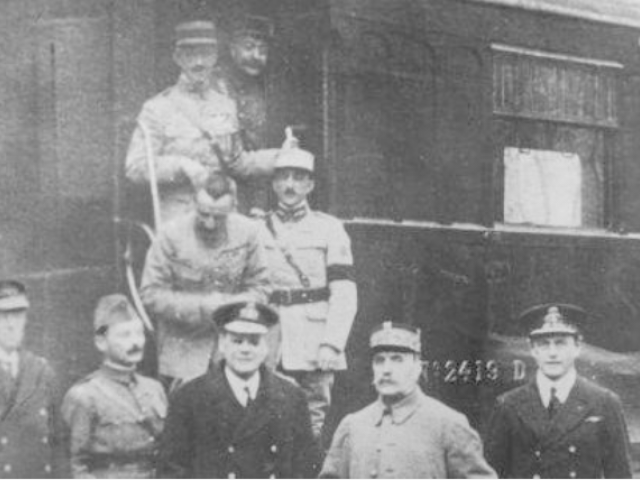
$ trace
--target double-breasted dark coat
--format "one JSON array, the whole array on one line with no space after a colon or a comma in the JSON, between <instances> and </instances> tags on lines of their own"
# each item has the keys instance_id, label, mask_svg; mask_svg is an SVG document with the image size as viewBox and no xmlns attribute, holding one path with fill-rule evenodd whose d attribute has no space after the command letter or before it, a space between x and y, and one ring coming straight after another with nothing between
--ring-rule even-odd
<instances>
[{"instance_id":1,"label":"double-breasted dark coat","mask_svg":"<svg viewBox=\"0 0 640 480\"><path fill-rule=\"evenodd\" d=\"M318 456L311 429L307 404L303 391L289 381L274 374L263 368L261 372L261 381L255 400L246 408L240 404L233 393L223 372L224 363L179 389L170 400L169 412L161 442L159 458L158 475L165 478L312 478L318 469Z\"/></svg>"},{"instance_id":2,"label":"double-breasted dark coat","mask_svg":"<svg viewBox=\"0 0 640 480\"><path fill-rule=\"evenodd\" d=\"M551 420L543 404L535 381L504 394L499 398L485 438L486 457L501 478L631 478L627 430L619 398L612 392L579 376L567 399Z\"/></svg>"},{"instance_id":3,"label":"double-breasted dark coat","mask_svg":"<svg viewBox=\"0 0 640 480\"><path fill-rule=\"evenodd\" d=\"M64 477L68 475L62 441L60 435L59 395L53 372L47 362L42 358L23 350L19 354L17 379L12 379L9 374L0 369L0 478L46 478L56 476Z\"/></svg>"}]
</instances>

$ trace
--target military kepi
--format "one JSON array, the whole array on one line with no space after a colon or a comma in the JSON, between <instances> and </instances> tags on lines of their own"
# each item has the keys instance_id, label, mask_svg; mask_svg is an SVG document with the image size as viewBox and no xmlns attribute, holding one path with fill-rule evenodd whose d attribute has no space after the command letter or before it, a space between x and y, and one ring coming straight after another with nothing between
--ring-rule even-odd
<instances>
[{"instance_id":1,"label":"military kepi","mask_svg":"<svg viewBox=\"0 0 640 480\"><path fill-rule=\"evenodd\" d=\"M519 317L519 321L523 329L530 338L552 335L571 335L576 336L580 335L580 331L586 320L587 316L586 311L576 305L566 304L545 304L532 307L524 311Z\"/></svg>"},{"instance_id":2,"label":"military kepi","mask_svg":"<svg viewBox=\"0 0 640 480\"><path fill-rule=\"evenodd\" d=\"M242 334L266 334L271 326L275 325L278 321L278 314L271 308L263 304L255 302L237 302L220 306L213 314L213 321L222 329L227 332Z\"/></svg>"},{"instance_id":3,"label":"military kepi","mask_svg":"<svg viewBox=\"0 0 640 480\"><path fill-rule=\"evenodd\" d=\"M373 331L370 338L370 347L374 352L383 351L393 351L421 353L421 342L420 338L421 334L420 329L407 324L395 323L389 321L384 323Z\"/></svg>"},{"instance_id":4,"label":"military kepi","mask_svg":"<svg viewBox=\"0 0 640 480\"><path fill-rule=\"evenodd\" d=\"M232 35L236 37L247 36L253 37L259 39L267 40L273 37L274 33L274 26L270 19L262 16L245 14L246 15L237 15L231 22L231 29Z\"/></svg>"},{"instance_id":5,"label":"military kepi","mask_svg":"<svg viewBox=\"0 0 640 480\"><path fill-rule=\"evenodd\" d=\"M9 311L24 310L29 308L29 302L26 293L26 287L20 282L12 280L4 280L0 282L0 311Z\"/></svg>"},{"instance_id":6,"label":"military kepi","mask_svg":"<svg viewBox=\"0 0 640 480\"><path fill-rule=\"evenodd\" d=\"M213 22L209 21L191 21L178 24L175 28L175 34L176 46L195 45L213 45L217 44L216 28Z\"/></svg>"},{"instance_id":7,"label":"military kepi","mask_svg":"<svg viewBox=\"0 0 640 480\"><path fill-rule=\"evenodd\" d=\"M139 316L125 295L121 294L113 294L102 297L98 303L94 315L94 332L101 333L107 328L115 324L135 320L139 320Z\"/></svg>"}]
</instances>

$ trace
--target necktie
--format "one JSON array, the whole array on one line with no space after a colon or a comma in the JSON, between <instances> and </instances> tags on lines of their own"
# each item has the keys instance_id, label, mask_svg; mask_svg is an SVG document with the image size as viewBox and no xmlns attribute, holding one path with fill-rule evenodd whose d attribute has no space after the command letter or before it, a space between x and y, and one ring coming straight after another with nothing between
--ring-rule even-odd
<instances>
[{"instance_id":1,"label":"necktie","mask_svg":"<svg viewBox=\"0 0 640 480\"><path fill-rule=\"evenodd\" d=\"M550 391L550 400L547 408L549 417L551 419L553 419L561 405L561 403L556 394L557 392L556 388L552 387Z\"/></svg>"},{"instance_id":2,"label":"necktie","mask_svg":"<svg viewBox=\"0 0 640 480\"><path fill-rule=\"evenodd\" d=\"M250 407L253 402L253 401L251 393L249 386L245 386L244 390L246 395L246 400L245 407L248 408Z\"/></svg>"}]
</instances>

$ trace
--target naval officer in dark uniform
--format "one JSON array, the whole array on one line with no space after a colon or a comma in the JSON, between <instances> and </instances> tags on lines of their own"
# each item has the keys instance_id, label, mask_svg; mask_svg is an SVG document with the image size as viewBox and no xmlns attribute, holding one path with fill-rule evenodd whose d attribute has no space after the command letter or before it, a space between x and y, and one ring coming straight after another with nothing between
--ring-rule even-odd
<instances>
[{"instance_id":1,"label":"naval officer in dark uniform","mask_svg":"<svg viewBox=\"0 0 640 480\"><path fill-rule=\"evenodd\" d=\"M569 305L540 305L525 311L520 318L529 335L532 354L538 366L537 374L531 382L499 397L486 437L486 457L502 478L631 478L627 429L619 398L616 394L581 377L576 373L575 362L581 350L581 337L579 326L587 317L583 309Z\"/></svg>"},{"instance_id":2,"label":"naval officer in dark uniform","mask_svg":"<svg viewBox=\"0 0 640 480\"><path fill-rule=\"evenodd\" d=\"M277 314L267 306L251 302L237 302L219 308L212 317L221 332L219 348L224 360L218 365L213 365L208 373L188 383L175 392L170 404L165 433L161 442L158 473L163 478L313 478L318 466L317 452L310 424L309 413L303 391L292 382L275 374L264 366L268 353L267 332L277 321Z\"/></svg>"}]
</instances>

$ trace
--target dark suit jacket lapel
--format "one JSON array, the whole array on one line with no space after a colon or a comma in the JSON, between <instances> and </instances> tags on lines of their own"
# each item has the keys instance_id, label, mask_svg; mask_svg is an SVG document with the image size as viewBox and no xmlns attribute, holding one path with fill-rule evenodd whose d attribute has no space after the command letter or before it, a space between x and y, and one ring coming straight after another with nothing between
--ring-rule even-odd
<instances>
[{"instance_id":1,"label":"dark suit jacket lapel","mask_svg":"<svg viewBox=\"0 0 640 480\"><path fill-rule=\"evenodd\" d=\"M253 435L267 426L276 414L274 409L281 402L277 397L277 393L273 387L273 382L271 376L266 369L262 369L261 374L260 385L254 402L246 409L245 414L242 420L234 433L234 441L238 442L245 438Z\"/></svg>"},{"instance_id":2,"label":"dark suit jacket lapel","mask_svg":"<svg viewBox=\"0 0 640 480\"><path fill-rule=\"evenodd\" d=\"M526 386L521 395L517 400L516 409L520 418L530 430L534 432L535 436L541 441L548 435L548 431L550 427L550 422L548 416L548 412L542 403L535 379Z\"/></svg>"},{"instance_id":3,"label":"dark suit jacket lapel","mask_svg":"<svg viewBox=\"0 0 640 480\"><path fill-rule=\"evenodd\" d=\"M552 443L557 442L573 430L578 427L584 418L590 413L592 405L591 404L583 382L580 378L578 378L566 401L557 412L549 432L548 442Z\"/></svg>"}]
</instances>

